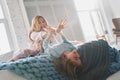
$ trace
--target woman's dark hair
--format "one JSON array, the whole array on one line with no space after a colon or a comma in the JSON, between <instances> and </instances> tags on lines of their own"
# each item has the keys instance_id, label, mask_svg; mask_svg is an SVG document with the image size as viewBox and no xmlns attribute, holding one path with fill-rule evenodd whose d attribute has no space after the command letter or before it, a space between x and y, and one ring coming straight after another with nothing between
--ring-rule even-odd
<instances>
[{"instance_id":1,"label":"woman's dark hair","mask_svg":"<svg viewBox=\"0 0 120 80\"><path fill-rule=\"evenodd\" d=\"M53 60L56 68L58 71L59 72L62 74L64 74L74 79L77 77L76 73L79 72L77 71L81 69L81 65L76 64L74 63L70 60L64 60L65 55L63 54L58 58L57 58L53 56L52 57Z\"/></svg>"}]
</instances>

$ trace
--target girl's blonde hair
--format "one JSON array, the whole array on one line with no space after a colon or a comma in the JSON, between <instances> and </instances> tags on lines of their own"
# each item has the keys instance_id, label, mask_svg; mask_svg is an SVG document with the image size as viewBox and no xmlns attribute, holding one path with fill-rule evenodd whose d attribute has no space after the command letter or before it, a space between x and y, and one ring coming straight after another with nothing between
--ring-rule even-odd
<instances>
[{"instance_id":1,"label":"girl's blonde hair","mask_svg":"<svg viewBox=\"0 0 120 80\"><path fill-rule=\"evenodd\" d=\"M31 28L29 35L29 38L32 43L33 41L30 36L32 32L32 31L39 32L42 30L43 24L47 26L48 24L46 20L43 16L35 16L32 21Z\"/></svg>"},{"instance_id":2,"label":"girl's blonde hair","mask_svg":"<svg viewBox=\"0 0 120 80\"><path fill-rule=\"evenodd\" d=\"M33 31L38 32L42 31L42 28L47 26L48 24L46 19L42 16L37 15L37 16L34 17L32 21L30 33L29 31L29 38L31 43L33 44L34 42L31 38L31 34ZM44 51L42 46L41 45L43 44L43 40L41 40L38 42L38 46L42 49L40 50Z\"/></svg>"},{"instance_id":3,"label":"girl's blonde hair","mask_svg":"<svg viewBox=\"0 0 120 80\"><path fill-rule=\"evenodd\" d=\"M43 24L47 26L48 24L44 17L40 16L35 16L32 21L32 24L31 29L34 31L39 31L37 32L41 31L42 27Z\"/></svg>"}]
</instances>

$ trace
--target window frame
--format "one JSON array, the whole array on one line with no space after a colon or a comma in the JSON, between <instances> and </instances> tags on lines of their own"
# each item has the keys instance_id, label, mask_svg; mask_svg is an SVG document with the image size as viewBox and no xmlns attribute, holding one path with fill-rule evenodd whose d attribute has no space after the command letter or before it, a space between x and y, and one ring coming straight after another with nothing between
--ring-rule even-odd
<instances>
[{"instance_id":1,"label":"window frame","mask_svg":"<svg viewBox=\"0 0 120 80\"><path fill-rule=\"evenodd\" d=\"M8 42L10 47L10 51L7 51L10 52L13 51L15 49L14 43L15 44L12 37L11 29L10 28L11 28L11 26L10 27L9 20L11 20L9 19L9 14L7 10L7 4L5 3L5 0L0 0L0 5L1 5L2 11L3 12L3 16L5 17L3 19L0 19L0 23L3 23L5 27L5 30L6 30L6 35L8 39ZM0 54L0 55L5 54L5 53ZM7 53L7 52L6 53Z\"/></svg>"}]
</instances>

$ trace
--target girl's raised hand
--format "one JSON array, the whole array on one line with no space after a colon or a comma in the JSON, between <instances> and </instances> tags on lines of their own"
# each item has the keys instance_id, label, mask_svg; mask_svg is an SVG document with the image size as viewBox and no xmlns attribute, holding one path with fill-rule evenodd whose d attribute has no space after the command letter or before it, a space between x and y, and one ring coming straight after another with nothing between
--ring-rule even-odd
<instances>
[{"instance_id":1,"label":"girl's raised hand","mask_svg":"<svg viewBox=\"0 0 120 80\"><path fill-rule=\"evenodd\" d=\"M60 21L56 30L57 33L61 32L61 30L65 28L67 23L67 20L65 19Z\"/></svg>"}]
</instances>

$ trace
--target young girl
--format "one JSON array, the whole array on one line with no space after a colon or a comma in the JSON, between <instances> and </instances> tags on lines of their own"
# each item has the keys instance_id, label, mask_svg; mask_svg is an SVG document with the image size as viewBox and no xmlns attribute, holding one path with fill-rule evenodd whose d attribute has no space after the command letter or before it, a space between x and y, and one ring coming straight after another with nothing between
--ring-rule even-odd
<instances>
[{"instance_id":1,"label":"young girl","mask_svg":"<svg viewBox=\"0 0 120 80\"><path fill-rule=\"evenodd\" d=\"M39 53L43 53L44 51L43 47L42 46L44 38L47 36L47 31L48 29L53 31L55 35L55 28L52 27L48 25L47 21L43 18L45 17L40 16L36 16L33 18L31 30L29 34L29 38L31 42L31 46L30 47L26 49L20 50L14 54L17 54L14 56L13 57L10 61L13 61L23 58L33 55L35 55ZM51 36L51 38L49 38L51 43L53 43L55 41L54 36Z\"/></svg>"},{"instance_id":2,"label":"young girl","mask_svg":"<svg viewBox=\"0 0 120 80\"><path fill-rule=\"evenodd\" d=\"M50 41L52 36L55 34L57 34L61 32L61 30L62 30L67 26L65 26L67 21L65 20L61 20L58 25L58 26L55 31L54 33L54 30L50 29L47 30L48 35L47 36L43 42L44 53L48 53L49 55L49 51L47 50L49 50L49 46L53 46L55 45L51 45L51 41Z\"/></svg>"}]
</instances>

